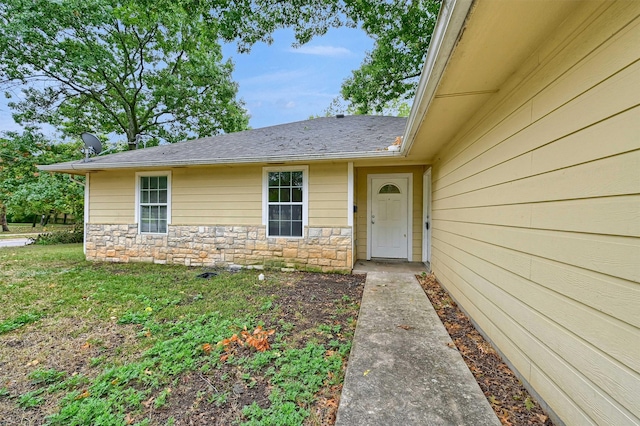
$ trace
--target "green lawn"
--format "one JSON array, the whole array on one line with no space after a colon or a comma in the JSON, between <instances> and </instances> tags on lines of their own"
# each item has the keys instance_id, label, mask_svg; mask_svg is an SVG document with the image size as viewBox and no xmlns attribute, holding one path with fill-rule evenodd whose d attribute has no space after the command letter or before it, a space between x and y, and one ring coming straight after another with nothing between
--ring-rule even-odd
<instances>
[{"instance_id":1,"label":"green lawn","mask_svg":"<svg viewBox=\"0 0 640 426\"><path fill-rule=\"evenodd\" d=\"M207 424L326 424L334 413L353 334L361 293L361 280L348 276L275 272L265 271L266 280L258 280L259 271L223 272L209 280L196 277L203 270L168 265L93 263L86 262L79 244L0 249L0 411L9 423L29 417L53 425L80 424L120 425L131 424L171 424L208 419Z\"/></svg>"}]
</instances>

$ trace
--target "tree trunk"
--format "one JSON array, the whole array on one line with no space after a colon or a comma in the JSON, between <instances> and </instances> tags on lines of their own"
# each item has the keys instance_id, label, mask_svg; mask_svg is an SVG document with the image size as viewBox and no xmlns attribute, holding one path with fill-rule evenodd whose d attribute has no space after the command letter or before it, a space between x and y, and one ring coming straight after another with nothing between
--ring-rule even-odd
<instances>
[{"instance_id":1,"label":"tree trunk","mask_svg":"<svg viewBox=\"0 0 640 426\"><path fill-rule=\"evenodd\" d=\"M5 232L10 232L10 230L8 226L6 215L6 207L5 205L0 203L0 224L2 227L2 231Z\"/></svg>"}]
</instances>

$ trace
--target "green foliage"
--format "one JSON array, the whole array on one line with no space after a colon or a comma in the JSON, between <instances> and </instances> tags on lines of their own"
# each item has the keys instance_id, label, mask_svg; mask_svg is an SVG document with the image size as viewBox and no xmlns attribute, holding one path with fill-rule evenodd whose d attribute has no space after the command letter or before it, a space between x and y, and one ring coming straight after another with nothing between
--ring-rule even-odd
<instances>
[{"instance_id":1,"label":"green foliage","mask_svg":"<svg viewBox=\"0 0 640 426\"><path fill-rule=\"evenodd\" d=\"M39 312L33 312L29 313L22 314L12 319L8 319L0 323L0 334L3 334L12 331L21 327L24 325L35 322L42 318L43 314Z\"/></svg>"},{"instance_id":2,"label":"green foliage","mask_svg":"<svg viewBox=\"0 0 640 426\"><path fill-rule=\"evenodd\" d=\"M14 216L29 216L51 212L58 213L71 213L78 219L83 217L84 186L70 180L68 175L44 173L39 172L35 165L48 164L77 159L81 156L79 150L80 142L55 143L47 139L42 133L35 129L28 129L21 133L13 132L6 132L0 139L0 204L6 207L7 214Z\"/></svg>"},{"instance_id":3,"label":"green foliage","mask_svg":"<svg viewBox=\"0 0 640 426\"><path fill-rule=\"evenodd\" d=\"M172 378L186 371L194 371L203 361L203 354L200 348L204 342L220 340L227 334L231 326L238 327L247 320L242 319L234 323L221 317L218 312L193 318L189 318L162 325L158 328L161 338L139 361L130 362L120 366L108 367L94 379L84 395L74 391L64 398L59 412L50 417L51 424L101 424L102 419L121 422L128 410L135 410L156 391L170 382ZM166 388L159 392L155 400L157 408L166 404L169 393ZM176 335L177 330L183 331Z\"/></svg>"},{"instance_id":4,"label":"green foliage","mask_svg":"<svg viewBox=\"0 0 640 426\"><path fill-rule=\"evenodd\" d=\"M36 385L41 384L52 384L60 381L67 374L64 372L60 372L54 369L50 369L46 370L42 369L32 371L28 376L32 383Z\"/></svg>"},{"instance_id":5,"label":"green foliage","mask_svg":"<svg viewBox=\"0 0 640 426\"><path fill-rule=\"evenodd\" d=\"M362 27L375 41L373 50L367 54L360 68L354 71L352 77L344 81L341 92L343 96L357 113L366 114L373 112L382 112L385 108L393 107L393 103L410 100L414 96L418 78L422 68L441 2L437 0L420 0L409 2L395 0L387 2L381 2L374 0L364 0L358 2L348 3L346 7L346 15L357 22L361 22Z\"/></svg>"},{"instance_id":6,"label":"green foliage","mask_svg":"<svg viewBox=\"0 0 640 426\"><path fill-rule=\"evenodd\" d=\"M104 134L113 133L125 134L128 142L134 142L138 134L147 136L146 140L151 146L161 141L175 142L190 137L201 137L246 129L248 118L241 102L236 100L237 86L231 79L233 64L229 61L223 62L220 43L221 28L206 5L199 2L172 0L137 1L131 0L70 0L62 2L9 0L0 3L0 76L8 95L18 86L23 85L21 99L10 103L16 121L23 124L48 123L61 130L66 135L76 135L88 130ZM229 15L227 21L234 19L239 23L244 17Z\"/></svg>"},{"instance_id":7,"label":"green foliage","mask_svg":"<svg viewBox=\"0 0 640 426\"><path fill-rule=\"evenodd\" d=\"M527 411L531 411L536 405L534 401L529 397L527 397L524 402L525 407Z\"/></svg>"},{"instance_id":8,"label":"green foliage","mask_svg":"<svg viewBox=\"0 0 640 426\"><path fill-rule=\"evenodd\" d=\"M267 366L266 359L275 360L274 366L269 368L266 373L273 388L269 396L271 404L268 408L262 408L255 403L244 408L243 413L249 420L243 425L287 425L302 424L309 413L304 407L312 402L315 394L331 374L339 374L342 368L343 358L337 354L326 356L326 350L323 346L309 343L303 349L289 349L281 353L276 350L269 351L261 356L254 356L253 367L263 364Z\"/></svg>"},{"instance_id":9,"label":"green foliage","mask_svg":"<svg viewBox=\"0 0 640 426\"><path fill-rule=\"evenodd\" d=\"M22 395L18 398L18 405L21 407L26 409L38 406L44 402L44 398L40 396L43 392L43 389L33 391L29 392Z\"/></svg>"},{"instance_id":10,"label":"green foliage","mask_svg":"<svg viewBox=\"0 0 640 426\"><path fill-rule=\"evenodd\" d=\"M301 425L309 414L306 410L302 410L291 402L285 402L278 405L273 404L269 407L265 409L262 408L255 402L243 409L243 413L249 420L243 423L244 426L269 426L292 425ZM279 393L275 389L271 395Z\"/></svg>"}]
</instances>

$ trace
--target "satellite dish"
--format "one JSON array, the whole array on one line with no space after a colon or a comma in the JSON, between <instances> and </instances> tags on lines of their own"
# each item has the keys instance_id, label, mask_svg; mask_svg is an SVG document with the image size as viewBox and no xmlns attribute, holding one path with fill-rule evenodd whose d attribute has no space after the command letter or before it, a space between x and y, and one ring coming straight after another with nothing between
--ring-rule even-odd
<instances>
[{"instance_id":1,"label":"satellite dish","mask_svg":"<svg viewBox=\"0 0 640 426\"><path fill-rule=\"evenodd\" d=\"M86 132L81 134L81 137L85 144L86 148L91 150L96 155L100 154L102 147L101 143L97 137L92 134Z\"/></svg>"},{"instance_id":2,"label":"satellite dish","mask_svg":"<svg viewBox=\"0 0 640 426\"><path fill-rule=\"evenodd\" d=\"M80 135L85 145L83 152L85 155L84 163L88 161L90 155L98 155L102 151L102 147L101 143L97 137L89 133L85 132Z\"/></svg>"}]
</instances>

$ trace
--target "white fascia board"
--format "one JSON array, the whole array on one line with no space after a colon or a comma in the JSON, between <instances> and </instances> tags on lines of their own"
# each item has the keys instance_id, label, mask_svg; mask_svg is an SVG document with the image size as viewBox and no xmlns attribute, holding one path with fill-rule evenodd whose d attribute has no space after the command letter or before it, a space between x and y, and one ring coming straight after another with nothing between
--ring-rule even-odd
<instances>
[{"instance_id":1,"label":"white fascia board","mask_svg":"<svg viewBox=\"0 0 640 426\"><path fill-rule=\"evenodd\" d=\"M423 120L434 97L449 60L454 50L473 4L474 0L444 0L442 4L429 47L410 114L406 125L400 152L406 156L414 142L415 136Z\"/></svg>"},{"instance_id":2,"label":"white fascia board","mask_svg":"<svg viewBox=\"0 0 640 426\"><path fill-rule=\"evenodd\" d=\"M208 159L197 160L193 159L169 161L165 160L159 161L140 161L108 163L104 162L96 163L89 162L67 163L37 166L38 170L65 172L69 170L85 171L115 169L124 169L148 167L161 167L184 166L231 164L257 164L287 162L300 162L322 160L342 160L365 159L390 158L397 158L402 157L401 152L385 151L368 152L328 153L292 155L288 156L278 156L225 158L212 160Z\"/></svg>"}]
</instances>

